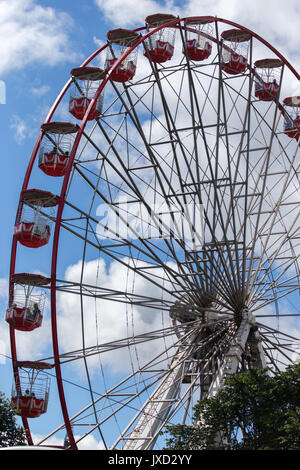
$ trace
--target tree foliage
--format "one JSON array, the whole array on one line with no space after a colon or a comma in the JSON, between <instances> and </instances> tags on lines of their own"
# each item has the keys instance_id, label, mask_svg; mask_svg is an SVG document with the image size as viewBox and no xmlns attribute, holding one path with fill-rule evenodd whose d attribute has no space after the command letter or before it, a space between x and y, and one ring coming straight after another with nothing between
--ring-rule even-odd
<instances>
[{"instance_id":1,"label":"tree foliage","mask_svg":"<svg viewBox=\"0 0 300 470\"><path fill-rule=\"evenodd\" d=\"M300 450L300 364L296 364L275 376L268 375L268 369L252 369L246 372L228 376L222 389L213 397L199 401L195 406L192 426L181 425L169 426L166 431L167 437L167 449L199 449L212 450L216 449L233 450Z\"/></svg>"},{"instance_id":2,"label":"tree foliage","mask_svg":"<svg viewBox=\"0 0 300 470\"><path fill-rule=\"evenodd\" d=\"M25 434L23 428L17 425L15 414L10 405L9 401L1 391L0 394L0 447L7 447L25 444Z\"/></svg>"}]
</instances>

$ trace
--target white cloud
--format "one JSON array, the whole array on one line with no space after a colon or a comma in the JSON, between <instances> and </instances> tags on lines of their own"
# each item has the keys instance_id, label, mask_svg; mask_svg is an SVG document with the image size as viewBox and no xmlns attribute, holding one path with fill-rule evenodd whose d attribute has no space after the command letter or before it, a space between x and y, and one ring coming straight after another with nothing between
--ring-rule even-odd
<instances>
[{"instance_id":1,"label":"white cloud","mask_svg":"<svg viewBox=\"0 0 300 470\"><path fill-rule=\"evenodd\" d=\"M15 115L11 118L11 122L10 127L14 132L14 138L18 144L22 144L28 135L29 129L25 121L17 115Z\"/></svg>"},{"instance_id":2,"label":"white cloud","mask_svg":"<svg viewBox=\"0 0 300 470\"><path fill-rule=\"evenodd\" d=\"M0 295L2 311L2 318L3 320L0 324L0 365L6 363L7 358L10 354L9 347L9 330L8 325L5 321L5 312L7 304L9 283L7 278L0 278Z\"/></svg>"},{"instance_id":3,"label":"white cloud","mask_svg":"<svg viewBox=\"0 0 300 470\"><path fill-rule=\"evenodd\" d=\"M8 292L8 285L9 287L8 279L6 278L0 278L0 297L3 298L7 298Z\"/></svg>"},{"instance_id":4,"label":"white cloud","mask_svg":"<svg viewBox=\"0 0 300 470\"><path fill-rule=\"evenodd\" d=\"M105 45L105 41L96 37L95 35L93 38L93 40L94 44L99 48L100 48Z\"/></svg>"},{"instance_id":5,"label":"white cloud","mask_svg":"<svg viewBox=\"0 0 300 470\"><path fill-rule=\"evenodd\" d=\"M2 316L3 320L0 324L0 366L2 363L2 365L6 364L7 360L10 356L9 343L9 330L8 325L5 320L4 322L5 314L4 312L3 318Z\"/></svg>"},{"instance_id":6,"label":"white cloud","mask_svg":"<svg viewBox=\"0 0 300 470\"><path fill-rule=\"evenodd\" d=\"M0 343L0 366L2 363L2 365L6 363L7 349L7 343L3 340L1 338ZM2 332L1 335L2 337Z\"/></svg>"},{"instance_id":7,"label":"white cloud","mask_svg":"<svg viewBox=\"0 0 300 470\"><path fill-rule=\"evenodd\" d=\"M69 34L73 25L73 20L68 14L58 11L51 7L44 7L37 4L35 0L0 0L0 40L1 44L0 71L2 75L8 72L20 69L33 63L39 63L48 66L52 66L65 61L73 61L77 58L72 49Z\"/></svg>"},{"instance_id":8,"label":"white cloud","mask_svg":"<svg viewBox=\"0 0 300 470\"><path fill-rule=\"evenodd\" d=\"M16 331L17 348L19 360L27 360L30 358L42 357L46 355L47 350L50 346L51 334L51 327L49 317L49 313L44 312L44 316L43 321L41 327L36 329L28 334L28 332Z\"/></svg>"},{"instance_id":9,"label":"white cloud","mask_svg":"<svg viewBox=\"0 0 300 470\"><path fill-rule=\"evenodd\" d=\"M43 313L43 320L42 327L35 330L29 333L27 332L16 331L17 349L19 360L28 360L28 358L37 357L41 357L46 351L50 344L49 342L51 337L50 312L50 304L47 298L46 300L45 309ZM0 364L6 364L6 359L11 356L10 346L9 329L8 323L5 320L5 314L8 303L9 282L7 278L0 278L0 295L2 311L2 322L0 322Z\"/></svg>"},{"instance_id":10,"label":"white cloud","mask_svg":"<svg viewBox=\"0 0 300 470\"><path fill-rule=\"evenodd\" d=\"M50 86L46 85L40 85L42 86L33 87L30 89L31 93L37 96L42 96L48 93L50 89Z\"/></svg>"},{"instance_id":11,"label":"white cloud","mask_svg":"<svg viewBox=\"0 0 300 470\"><path fill-rule=\"evenodd\" d=\"M93 435L87 435L86 437L78 442L78 450L103 450L104 446L102 442L98 442ZM40 444L46 446L61 447L64 443L64 439L55 436L51 436L48 440ZM43 440L44 436L37 434L32 434L33 442L37 445ZM81 436L79 435L75 435L75 441L79 440Z\"/></svg>"},{"instance_id":12,"label":"white cloud","mask_svg":"<svg viewBox=\"0 0 300 470\"><path fill-rule=\"evenodd\" d=\"M114 25L121 27L137 27L143 25L146 17L147 16L154 13L171 13L175 15L179 12L179 8L175 6L173 1L167 1L162 4L154 0L143 0L139 1L133 0L112 0L108 2L105 0L95 0L95 3L104 14L106 19Z\"/></svg>"},{"instance_id":13,"label":"white cloud","mask_svg":"<svg viewBox=\"0 0 300 470\"><path fill-rule=\"evenodd\" d=\"M78 445L78 449L81 450L104 450L104 447L103 442L99 442L91 435L87 435L83 440L79 441ZM79 439L77 438L79 437L75 435L75 440Z\"/></svg>"}]
</instances>

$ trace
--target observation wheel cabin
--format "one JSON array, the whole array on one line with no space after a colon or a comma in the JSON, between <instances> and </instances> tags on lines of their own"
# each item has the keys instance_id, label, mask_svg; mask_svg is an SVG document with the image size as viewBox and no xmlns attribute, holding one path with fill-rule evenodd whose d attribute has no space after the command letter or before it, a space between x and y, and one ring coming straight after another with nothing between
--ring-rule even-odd
<instances>
[{"instance_id":1,"label":"observation wheel cabin","mask_svg":"<svg viewBox=\"0 0 300 470\"><path fill-rule=\"evenodd\" d=\"M19 372L15 378L15 382L12 388L11 405L16 414L24 418L36 418L47 412L50 387L50 379L48 375L42 371L53 368L52 365L44 362L24 361L18 363Z\"/></svg>"},{"instance_id":2,"label":"observation wheel cabin","mask_svg":"<svg viewBox=\"0 0 300 470\"><path fill-rule=\"evenodd\" d=\"M22 202L23 204L21 212L18 218L19 219L15 226L14 233L17 240L21 245L31 248L38 248L48 244L50 237L51 219L54 213L54 208L58 203L58 197L49 192L35 189L31 189L23 192L22 197Z\"/></svg>"},{"instance_id":3,"label":"observation wheel cabin","mask_svg":"<svg viewBox=\"0 0 300 470\"><path fill-rule=\"evenodd\" d=\"M68 167L70 153L74 142L75 136L78 130L78 126L71 123L57 122L50 122L52 123L43 124L41 127L43 135L39 151L38 164L39 167L46 175L56 177L61 177L66 174Z\"/></svg>"},{"instance_id":4,"label":"observation wheel cabin","mask_svg":"<svg viewBox=\"0 0 300 470\"><path fill-rule=\"evenodd\" d=\"M254 63L255 83L255 95L259 100L264 101L274 101L278 99L279 93L281 78L283 64L281 60L275 59L263 59L257 61Z\"/></svg>"},{"instance_id":5,"label":"observation wheel cabin","mask_svg":"<svg viewBox=\"0 0 300 470\"><path fill-rule=\"evenodd\" d=\"M6 312L6 321L17 330L24 331L32 331L35 329L40 327L42 323L46 297L44 289L42 287L47 285L50 283L50 279L40 275L24 273L13 275L11 280L13 288L9 306Z\"/></svg>"},{"instance_id":6,"label":"observation wheel cabin","mask_svg":"<svg viewBox=\"0 0 300 470\"><path fill-rule=\"evenodd\" d=\"M293 97L288 97L283 100L284 110L284 133L290 137L290 138L294 138L298 141L300 137L300 96L295 96Z\"/></svg>"},{"instance_id":7,"label":"observation wheel cabin","mask_svg":"<svg viewBox=\"0 0 300 470\"><path fill-rule=\"evenodd\" d=\"M102 69L95 67L79 67L71 70L72 84L70 92L69 111L77 120L82 120L86 113L100 85L106 74ZM103 94L99 94L101 95L95 100L87 118L88 121L93 120L101 116L103 107Z\"/></svg>"},{"instance_id":8,"label":"observation wheel cabin","mask_svg":"<svg viewBox=\"0 0 300 470\"><path fill-rule=\"evenodd\" d=\"M167 26L154 32L145 40L144 44L145 48L144 55L150 59L154 63L163 63L171 59L173 55L174 51L174 46L176 29L171 26L169 27ZM145 21L147 30L151 32L163 24L164 24L177 18L173 15L165 14L155 14L147 17Z\"/></svg>"},{"instance_id":9,"label":"observation wheel cabin","mask_svg":"<svg viewBox=\"0 0 300 470\"><path fill-rule=\"evenodd\" d=\"M189 60L196 61L202 61L206 59L211 55L212 49L212 43L211 38L213 33L212 20L194 19L196 20L187 20L185 24L186 26L186 39L185 43L186 53Z\"/></svg>"},{"instance_id":10,"label":"observation wheel cabin","mask_svg":"<svg viewBox=\"0 0 300 470\"><path fill-rule=\"evenodd\" d=\"M139 38L139 34L133 31L119 28L119 29L109 31L107 35L108 42L107 53L105 64L105 70L110 73L110 79L115 82L124 83L130 80L134 77L136 71L137 53L137 48L133 47ZM114 66L124 53L126 56L116 67Z\"/></svg>"},{"instance_id":11,"label":"observation wheel cabin","mask_svg":"<svg viewBox=\"0 0 300 470\"><path fill-rule=\"evenodd\" d=\"M248 59L249 42L251 38L251 34L247 32L237 29L231 29L222 32L221 36L222 40L222 70L226 73L231 75L235 75L244 73L247 67Z\"/></svg>"}]
</instances>

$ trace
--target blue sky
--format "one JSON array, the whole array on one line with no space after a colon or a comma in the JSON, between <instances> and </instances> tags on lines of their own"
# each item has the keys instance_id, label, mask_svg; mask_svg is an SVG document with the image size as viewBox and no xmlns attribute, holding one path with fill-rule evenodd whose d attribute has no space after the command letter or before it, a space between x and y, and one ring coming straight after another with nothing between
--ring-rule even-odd
<instances>
[{"instance_id":1,"label":"blue sky","mask_svg":"<svg viewBox=\"0 0 300 470\"><path fill-rule=\"evenodd\" d=\"M239 23L253 30L262 36L286 56L298 71L300 67L299 34L300 6L298 0L274 1L267 0L262 3L260 0L219 0L214 2L193 0L161 2L153 0L84 0L80 1L68 0L0 0L0 39L1 43L0 64L0 78L5 95L0 106L1 151L0 194L1 206L0 257L0 297L2 312L0 323L0 389L9 396L12 382L11 365L4 355L9 355L7 328L4 319L10 258L10 252L14 221L21 187L31 153L42 124L52 104L69 77L70 70L79 65L106 40L106 34L108 30L118 27L132 28L144 25L144 19L148 14L166 11L183 16L190 15L216 15ZM293 81L290 86L292 94L300 94L297 83ZM35 423L35 433L43 433Z\"/></svg>"}]
</instances>

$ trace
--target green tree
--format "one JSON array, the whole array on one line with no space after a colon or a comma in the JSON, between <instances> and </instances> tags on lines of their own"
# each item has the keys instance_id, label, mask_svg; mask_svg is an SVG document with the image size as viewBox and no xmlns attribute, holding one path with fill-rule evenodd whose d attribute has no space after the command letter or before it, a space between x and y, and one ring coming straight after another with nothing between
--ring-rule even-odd
<instances>
[{"instance_id":1,"label":"green tree","mask_svg":"<svg viewBox=\"0 0 300 470\"><path fill-rule=\"evenodd\" d=\"M215 449L236 450L300 450L300 364L296 364L275 376L268 375L268 369L252 369L246 372L228 376L222 389L213 397L199 401L195 406L192 426L181 425L169 426L166 431L167 443L167 449L200 449L211 450Z\"/></svg>"},{"instance_id":2,"label":"green tree","mask_svg":"<svg viewBox=\"0 0 300 470\"><path fill-rule=\"evenodd\" d=\"M1 391L0 394L0 447L6 447L26 444L25 439L25 434L22 427L18 426L16 421L15 414L10 405L9 401Z\"/></svg>"}]
</instances>

